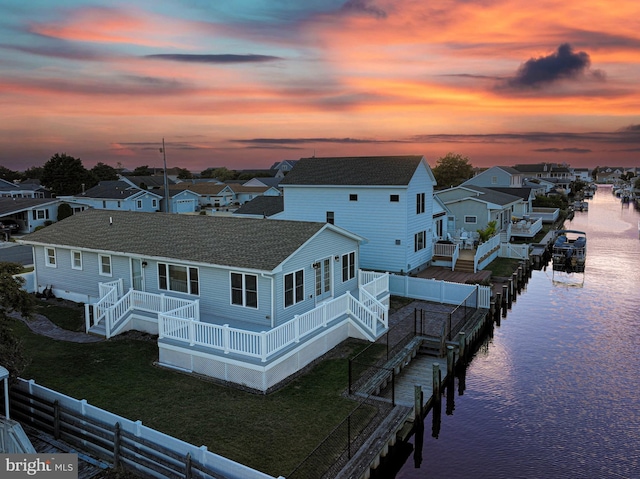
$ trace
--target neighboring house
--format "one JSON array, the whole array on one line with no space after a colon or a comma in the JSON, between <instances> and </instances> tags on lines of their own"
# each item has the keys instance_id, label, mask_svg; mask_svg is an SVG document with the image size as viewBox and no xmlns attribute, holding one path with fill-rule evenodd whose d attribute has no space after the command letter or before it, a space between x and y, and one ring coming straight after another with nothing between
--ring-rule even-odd
<instances>
[{"instance_id":1,"label":"neighboring house","mask_svg":"<svg viewBox=\"0 0 640 479\"><path fill-rule=\"evenodd\" d=\"M522 173L524 178L533 178L544 179L553 183L558 190L558 188L568 192L570 188L570 183L576 179L572 171L568 166L562 165L558 165L554 163L540 163L538 164L520 164L513 166L516 170Z\"/></svg>"},{"instance_id":2,"label":"neighboring house","mask_svg":"<svg viewBox=\"0 0 640 479\"><path fill-rule=\"evenodd\" d=\"M278 189L274 187L262 186L247 186L239 184L229 184L230 187L234 194L234 204L238 205L242 205L259 196L279 196L283 193Z\"/></svg>"},{"instance_id":3,"label":"neighboring house","mask_svg":"<svg viewBox=\"0 0 640 479\"><path fill-rule=\"evenodd\" d=\"M127 182L132 186L146 190L155 192L159 194L164 190L164 175L136 176L126 176L120 175L120 180ZM167 183L170 187L177 183L175 181L167 177Z\"/></svg>"},{"instance_id":4,"label":"neighboring house","mask_svg":"<svg viewBox=\"0 0 640 479\"><path fill-rule=\"evenodd\" d=\"M256 177L242 184L245 186L262 186L278 188L280 182L282 178L278 177Z\"/></svg>"},{"instance_id":5,"label":"neighboring house","mask_svg":"<svg viewBox=\"0 0 640 479\"><path fill-rule=\"evenodd\" d=\"M524 174L515 168L503 166L494 166L479 173L472 178L462 183L463 186L470 185L485 187L512 187L517 188L522 186L524 177Z\"/></svg>"},{"instance_id":6,"label":"neighboring house","mask_svg":"<svg viewBox=\"0 0 640 479\"><path fill-rule=\"evenodd\" d=\"M260 218L270 217L281 213L284 209L284 200L283 196L259 196L245 204L234 211L233 215L238 216Z\"/></svg>"},{"instance_id":7,"label":"neighboring house","mask_svg":"<svg viewBox=\"0 0 640 479\"><path fill-rule=\"evenodd\" d=\"M522 208L523 199L517 196L496 191L492 189L469 185L467 186L459 186L435 192L436 196L440 199L455 218L456 227L472 232L485 229L490 222L495 221L499 231L508 229L517 208Z\"/></svg>"},{"instance_id":8,"label":"neighboring house","mask_svg":"<svg viewBox=\"0 0 640 479\"><path fill-rule=\"evenodd\" d=\"M423 156L397 156L313 158L302 158L280 183L284 196L284 211L276 218L325 222L339 226L366 238L367 242L361 248L360 264L363 268L400 273L410 272L422 269L429 264L433 253L433 189L436 182L432 172Z\"/></svg>"},{"instance_id":9,"label":"neighboring house","mask_svg":"<svg viewBox=\"0 0 640 479\"><path fill-rule=\"evenodd\" d=\"M19 198L50 198L51 196L50 192L38 184L36 183L19 183L17 184L0 178L0 197Z\"/></svg>"},{"instance_id":10,"label":"neighboring house","mask_svg":"<svg viewBox=\"0 0 640 479\"><path fill-rule=\"evenodd\" d=\"M188 189L186 190L181 189L177 191L171 188L169 189L170 199L169 213L186 214L193 213L200 210L200 195Z\"/></svg>"},{"instance_id":11,"label":"neighboring house","mask_svg":"<svg viewBox=\"0 0 640 479\"><path fill-rule=\"evenodd\" d=\"M230 186L223 183L215 182L193 182L185 181L172 186L171 191L184 190L188 190L198 195L198 203L201 208L225 208L233 205L235 197L234 193Z\"/></svg>"},{"instance_id":12,"label":"neighboring house","mask_svg":"<svg viewBox=\"0 0 640 479\"><path fill-rule=\"evenodd\" d=\"M270 172L274 177L278 178L282 178L287 175L289 171L291 171L296 164L298 160L286 160L274 163L270 168Z\"/></svg>"},{"instance_id":13,"label":"neighboring house","mask_svg":"<svg viewBox=\"0 0 640 479\"><path fill-rule=\"evenodd\" d=\"M33 232L39 226L44 226L53 222L57 221L58 209L59 205L66 202L61 199L43 198L8 198L4 197L0 199L0 218L7 218L16 220L20 227L18 233L26 233ZM74 213L78 213L87 207L74 204L70 204Z\"/></svg>"},{"instance_id":14,"label":"neighboring house","mask_svg":"<svg viewBox=\"0 0 640 479\"><path fill-rule=\"evenodd\" d=\"M85 205L91 208L118 211L156 212L161 210L163 195L142 189L125 181L119 180L113 181L102 181L97 185L77 195L60 197L62 199L79 204Z\"/></svg>"},{"instance_id":15,"label":"neighboring house","mask_svg":"<svg viewBox=\"0 0 640 479\"><path fill-rule=\"evenodd\" d=\"M39 292L49 286L56 296L86 303L87 330L110 337L130 328L158 334L159 364L209 376L265 391L328 351L346 338L353 337L374 341L388 330L388 274L359 271L359 236L327 223L270 220L192 215L175 215L87 210L25 237L20 242L33 246L35 283Z\"/></svg>"},{"instance_id":16,"label":"neighboring house","mask_svg":"<svg viewBox=\"0 0 640 479\"><path fill-rule=\"evenodd\" d=\"M576 179L586 183L590 183L594 181L591 174L591 170L587 168L573 168L573 172Z\"/></svg>"}]
</instances>

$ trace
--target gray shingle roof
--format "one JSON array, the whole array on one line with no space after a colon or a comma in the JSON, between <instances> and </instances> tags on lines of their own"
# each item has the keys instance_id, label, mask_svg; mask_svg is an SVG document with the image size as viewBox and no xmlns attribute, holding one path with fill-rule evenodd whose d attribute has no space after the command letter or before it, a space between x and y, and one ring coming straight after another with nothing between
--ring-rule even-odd
<instances>
[{"instance_id":1,"label":"gray shingle roof","mask_svg":"<svg viewBox=\"0 0 640 479\"><path fill-rule=\"evenodd\" d=\"M0 199L0 216L18 213L18 212L26 210L30 208L58 202L62 202L58 199L46 198L11 198L5 197Z\"/></svg>"},{"instance_id":2,"label":"gray shingle roof","mask_svg":"<svg viewBox=\"0 0 640 479\"><path fill-rule=\"evenodd\" d=\"M237 209L233 214L240 215L259 215L270 216L278 213L284 211L284 200L283 196L263 196L263 195L254 198Z\"/></svg>"},{"instance_id":3,"label":"gray shingle roof","mask_svg":"<svg viewBox=\"0 0 640 479\"><path fill-rule=\"evenodd\" d=\"M83 193L75 195L77 197L99 198L118 199L125 199L133 195L140 193L142 190L136 187L133 187L125 181L117 180L111 181L102 181L97 185L87 190Z\"/></svg>"},{"instance_id":4,"label":"gray shingle roof","mask_svg":"<svg viewBox=\"0 0 640 479\"><path fill-rule=\"evenodd\" d=\"M466 185L465 188L476 191L480 193L479 199L487 202L502 206L506 205L513 202L521 199L519 196L505 193L496 190L496 189L481 187L470 185Z\"/></svg>"},{"instance_id":5,"label":"gray shingle roof","mask_svg":"<svg viewBox=\"0 0 640 479\"><path fill-rule=\"evenodd\" d=\"M364 186L368 185L377 186L404 186L408 185L423 157L418 155L409 156L382 156L360 157L303 158L298 161L290 172L285 176L279 185L323 185Z\"/></svg>"},{"instance_id":6,"label":"gray shingle roof","mask_svg":"<svg viewBox=\"0 0 640 479\"><path fill-rule=\"evenodd\" d=\"M324 227L325 223L191 215L170 215L163 213L152 213L92 210L87 210L24 237L26 243L46 244L164 258L182 261L272 271L301 246Z\"/></svg>"}]
</instances>

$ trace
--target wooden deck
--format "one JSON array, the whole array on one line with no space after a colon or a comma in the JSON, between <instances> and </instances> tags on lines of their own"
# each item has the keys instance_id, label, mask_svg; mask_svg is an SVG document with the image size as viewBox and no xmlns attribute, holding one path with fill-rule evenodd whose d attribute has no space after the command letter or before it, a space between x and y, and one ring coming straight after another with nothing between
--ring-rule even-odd
<instances>
[{"instance_id":1,"label":"wooden deck","mask_svg":"<svg viewBox=\"0 0 640 479\"><path fill-rule=\"evenodd\" d=\"M475 282L481 283L490 280L491 276L491 271L481 270L475 273L470 273L459 271L452 271L450 267L436 266L431 266L415 274L417 277L431 279L441 280L460 283ZM467 260L474 260L475 250L471 249L460 250L460 259Z\"/></svg>"}]
</instances>

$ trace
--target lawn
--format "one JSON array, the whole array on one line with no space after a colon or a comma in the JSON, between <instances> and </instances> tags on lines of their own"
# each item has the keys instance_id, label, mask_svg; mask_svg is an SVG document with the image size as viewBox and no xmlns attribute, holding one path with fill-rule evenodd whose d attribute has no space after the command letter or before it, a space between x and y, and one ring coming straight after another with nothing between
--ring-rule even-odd
<instances>
[{"instance_id":1,"label":"lawn","mask_svg":"<svg viewBox=\"0 0 640 479\"><path fill-rule=\"evenodd\" d=\"M334 354L277 392L267 395L253 394L178 372L153 366L158 354L155 340L130 339L119 337L99 343L81 344L58 341L35 335L21 322L16 321L12 328L20 337L32 361L23 377L78 399L85 399L90 403L132 420L140 420L146 425L196 445L206 445L211 451L274 476L287 475L355 408L356 403L342 396L348 381L348 359L369 343L349 340L334 350ZM53 303L45 311L65 316ZM60 326L60 316L56 320Z\"/></svg>"}]
</instances>

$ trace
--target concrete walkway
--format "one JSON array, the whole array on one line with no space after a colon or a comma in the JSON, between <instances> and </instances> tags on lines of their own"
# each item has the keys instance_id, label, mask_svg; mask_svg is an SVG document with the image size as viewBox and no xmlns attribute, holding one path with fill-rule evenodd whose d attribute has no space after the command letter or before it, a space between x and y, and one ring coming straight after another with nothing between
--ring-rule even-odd
<instances>
[{"instance_id":1,"label":"concrete walkway","mask_svg":"<svg viewBox=\"0 0 640 479\"><path fill-rule=\"evenodd\" d=\"M76 332L63 329L54 324L46 317L40 314L33 314L29 320L25 318L17 312L11 312L9 316L20 320L26 324L34 333L54 339L64 341L79 343L92 343L104 341L104 338L87 334L82 332Z\"/></svg>"}]
</instances>

